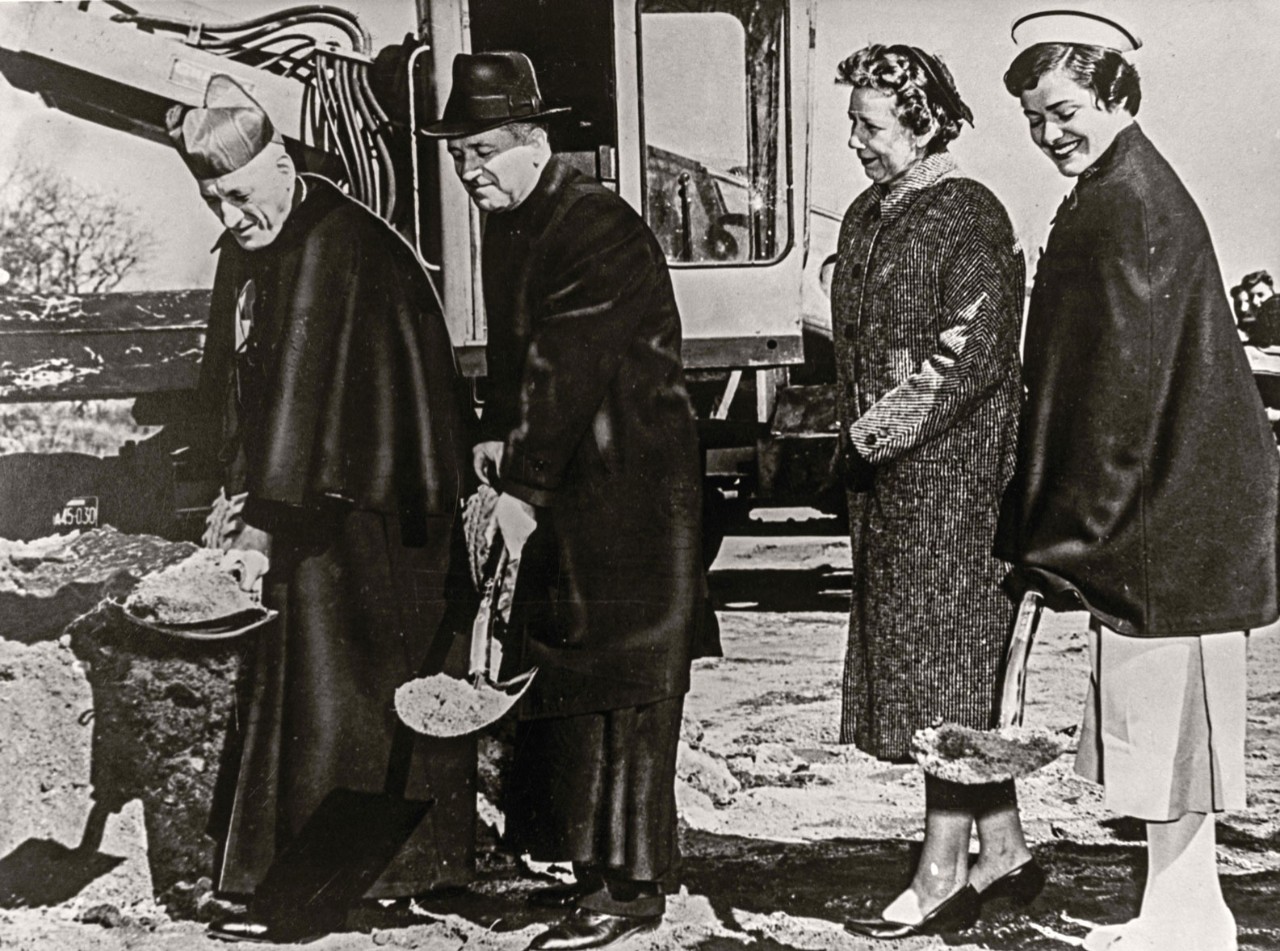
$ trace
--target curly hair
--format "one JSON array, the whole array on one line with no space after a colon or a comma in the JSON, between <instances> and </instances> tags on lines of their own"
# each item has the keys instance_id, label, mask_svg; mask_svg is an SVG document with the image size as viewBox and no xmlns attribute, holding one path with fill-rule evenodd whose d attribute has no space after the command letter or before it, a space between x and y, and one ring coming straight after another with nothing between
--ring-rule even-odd
<instances>
[{"instance_id":1,"label":"curly hair","mask_svg":"<svg viewBox=\"0 0 1280 951\"><path fill-rule=\"evenodd\" d=\"M870 88L894 97L899 120L912 134L923 135L931 128L936 130L926 147L926 154L935 154L946 150L948 145L958 137L962 118L953 114L943 103L933 81L921 66L897 47L880 44L872 44L846 57L837 67L837 83L856 88ZM941 60L934 57L945 80L955 87L953 76Z\"/></svg>"},{"instance_id":2,"label":"curly hair","mask_svg":"<svg viewBox=\"0 0 1280 951\"><path fill-rule=\"evenodd\" d=\"M1255 285L1261 283L1274 288L1274 284L1272 276L1265 270L1258 270L1245 275L1241 280L1240 289L1249 290Z\"/></svg>"},{"instance_id":3,"label":"curly hair","mask_svg":"<svg viewBox=\"0 0 1280 951\"><path fill-rule=\"evenodd\" d=\"M1140 79L1137 69L1115 50L1090 45L1063 43L1040 43L1027 48L1016 57L1003 77L1007 92L1016 97L1036 87L1043 75L1060 69L1081 87L1091 90L1109 110L1121 106L1133 117L1138 114L1142 98Z\"/></svg>"}]
</instances>

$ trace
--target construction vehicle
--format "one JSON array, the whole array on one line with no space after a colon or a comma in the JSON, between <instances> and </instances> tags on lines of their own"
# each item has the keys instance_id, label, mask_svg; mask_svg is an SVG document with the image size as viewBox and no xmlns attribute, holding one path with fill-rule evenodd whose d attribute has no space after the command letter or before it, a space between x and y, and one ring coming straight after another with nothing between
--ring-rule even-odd
<instances>
[{"instance_id":1,"label":"construction vehicle","mask_svg":"<svg viewBox=\"0 0 1280 951\"><path fill-rule=\"evenodd\" d=\"M357 6L300 6L232 23L207 9L175 2L129 4L116 0L7 4L0 8L0 71L12 86L38 94L52 108L165 145L164 114L173 103L200 104L209 76L226 72L246 87L269 111L300 168L329 176L398 229L414 245L437 287L461 365L483 404L485 320L479 282L480 221L439 144L412 133L446 101L456 52L519 49L535 62L546 101L571 107L570 119L551 129L554 149L616 191L645 216L667 255L684 326L684 356L706 456L709 553L759 505L809 505L839 518L844 498L831 476L835 429L831 333L804 324L800 306L809 235L811 58L815 34L815 0L416 0L419 34L375 51ZM91 295L71 301L0 301L23 319L4 321L0 334L8 362L0 368L0 401L135 396L138 421L169 421L195 380L209 295L192 291L178 295ZM111 478L99 486L38 477L39 462L23 459L21 470L0 471L0 509L17 481L37 481L49 497L34 505L26 487L21 517L11 516L0 532L17 538L53 531L53 518L87 519L88 506L67 516L66 499L94 499L93 518L138 530L155 530L156 513L171 507L182 517L167 533L191 533L202 507L197 466L180 467L176 488L153 491L145 511L126 511ZM149 464L135 447L122 479L136 488ZM158 458L182 448L160 440L150 452ZM76 372L86 350L99 362L92 372ZM45 320L49 306L64 308L61 321Z\"/></svg>"}]
</instances>

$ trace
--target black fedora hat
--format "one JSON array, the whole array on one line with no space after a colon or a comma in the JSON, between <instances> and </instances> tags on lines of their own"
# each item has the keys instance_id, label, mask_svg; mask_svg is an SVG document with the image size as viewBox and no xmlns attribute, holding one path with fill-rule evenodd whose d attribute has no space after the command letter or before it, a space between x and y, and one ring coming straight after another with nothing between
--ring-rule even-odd
<instances>
[{"instance_id":1,"label":"black fedora hat","mask_svg":"<svg viewBox=\"0 0 1280 951\"><path fill-rule=\"evenodd\" d=\"M453 61L452 88L441 120L427 124L419 130L422 135L433 138L456 138L476 134L514 122L539 120L570 111L567 107L545 108L532 63L523 53L512 51L495 51L472 54L458 54Z\"/></svg>"}]
</instances>

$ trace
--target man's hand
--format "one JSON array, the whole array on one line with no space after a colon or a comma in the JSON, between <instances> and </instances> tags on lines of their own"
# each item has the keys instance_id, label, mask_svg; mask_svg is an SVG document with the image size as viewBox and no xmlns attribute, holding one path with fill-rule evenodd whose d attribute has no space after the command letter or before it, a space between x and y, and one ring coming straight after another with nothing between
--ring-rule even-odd
<instances>
[{"instance_id":1,"label":"man's hand","mask_svg":"<svg viewBox=\"0 0 1280 951\"><path fill-rule=\"evenodd\" d=\"M238 575L240 589L255 594L261 600L262 580L270 566L267 554L254 550L242 550L234 549L225 553L220 564L221 568Z\"/></svg>"},{"instance_id":2,"label":"man's hand","mask_svg":"<svg viewBox=\"0 0 1280 951\"><path fill-rule=\"evenodd\" d=\"M494 509L493 516L486 531L486 540L491 546L496 535L500 534L512 559L518 559L526 542L536 527L536 510L526 502L508 494L504 493L499 495Z\"/></svg>"},{"instance_id":3,"label":"man's hand","mask_svg":"<svg viewBox=\"0 0 1280 951\"><path fill-rule=\"evenodd\" d=\"M237 550L258 552L269 558L271 553L271 537L269 533L248 524L238 518L236 531L227 535L222 546L223 551Z\"/></svg>"},{"instance_id":4,"label":"man's hand","mask_svg":"<svg viewBox=\"0 0 1280 951\"><path fill-rule=\"evenodd\" d=\"M492 485L493 480L499 476L504 453L504 444L500 441L486 441L478 444L473 448L473 468L479 480L486 485Z\"/></svg>"}]
</instances>

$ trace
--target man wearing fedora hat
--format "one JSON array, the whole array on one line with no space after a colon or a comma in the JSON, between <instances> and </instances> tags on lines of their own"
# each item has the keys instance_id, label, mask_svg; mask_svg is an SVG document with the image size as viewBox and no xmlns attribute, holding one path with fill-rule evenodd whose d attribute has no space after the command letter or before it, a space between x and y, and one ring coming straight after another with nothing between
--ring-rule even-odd
<instances>
[{"instance_id":1,"label":"man wearing fedora hat","mask_svg":"<svg viewBox=\"0 0 1280 951\"><path fill-rule=\"evenodd\" d=\"M506 654L514 669L540 669L521 710L506 808L511 845L540 859L574 862L577 884L535 892L534 902L571 908L565 919L533 940L531 949L593 949L658 926L678 863L673 773L691 657L718 649L707 601L700 537L701 479L695 420L683 377L680 321L663 252L641 217L621 198L551 153L544 121L566 111L544 105L530 61L520 52L491 52L456 57L451 91L442 118L421 132L447 141L459 178L485 216L482 271L488 330L489 393L472 459L478 476L499 490L494 519L509 550L523 551L518 642Z\"/></svg>"},{"instance_id":2,"label":"man wearing fedora hat","mask_svg":"<svg viewBox=\"0 0 1280 951\"><path fill-rule=\"evenodd\" d=\"M475 742L414 737L393 713L394 689L419 673L465 670L465 643L456 643L443 619L454 565L454 520L469 442L452 347L429 282L409 246L378 217L322 178L298 174L266 112L228 76L214 76L202 108L170 110L169 135L224 227L197 399L198 426L222 463L225 490L204 542L214 548L259 550L270 557L262 599L280 618L257 633L239 729L230 740L211 827L223 843L216 884L222 892L251 895L250 917L211 928L216 938L289 942L341 927L347 906L361 898L405 897L470 880L473 860Z\"/></svg>"}]
</instances>

